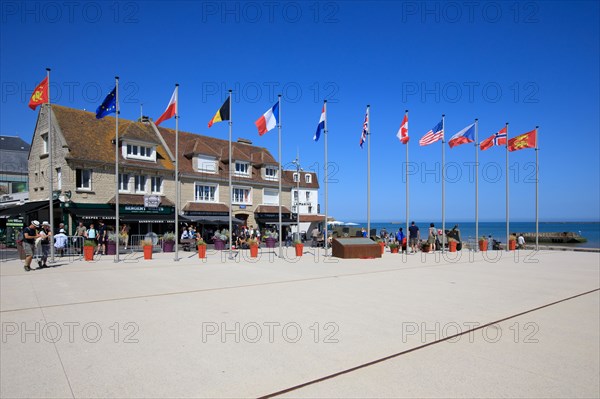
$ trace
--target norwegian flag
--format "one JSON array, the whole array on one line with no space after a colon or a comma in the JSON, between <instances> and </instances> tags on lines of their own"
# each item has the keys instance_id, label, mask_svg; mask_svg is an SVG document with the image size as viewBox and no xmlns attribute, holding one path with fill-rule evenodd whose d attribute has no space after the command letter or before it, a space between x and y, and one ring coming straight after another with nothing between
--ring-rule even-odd
<instances>
[{"instance_id":1,"label":"norwegian flag","mask_svg":"<svg viewBox=\"0 0 600 399\"><path fill-rule=\"evenodd\" d=\"M399 130L396 136L397 136L400 141L402 144L406 144L409 142L408 129L408 116L409 115L405 114Z\"/></svg>"},{"instance_id":2,"label":"norwegian flag","mask_svg":"<svg viewBox=\"0 0 600 399\"><path fill-rule=\"evenodd\" d=\"M365 118L359 144L362 149L364 143L366 140L368 132L369 113L367 107L366 115L365 113Z\"/></svg>"},{"instance_id":3,"label":"norwegian flag","mask_svg":"<svg viewBox=\"0 0 600 399\"><path fill-rule=\"evenodd\" d=\"M493 146L497 146L506 145L507 141L507 129L505 125L501 130L480 143L480 148L482 151L490 148Z\"/></svg>"}]
</instances>

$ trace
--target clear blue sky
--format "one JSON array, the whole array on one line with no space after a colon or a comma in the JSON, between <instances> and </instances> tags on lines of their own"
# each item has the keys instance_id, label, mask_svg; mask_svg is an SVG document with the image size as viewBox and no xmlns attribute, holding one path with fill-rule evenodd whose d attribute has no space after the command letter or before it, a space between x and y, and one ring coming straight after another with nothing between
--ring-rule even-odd
<instances>
[{"instance_id":1,"label":"clear blue sky","mask_svg":"<svg viewBox=\"0 0 600 399\"><path fill-rule=\"evenodd\" d=\"M422 175L423 170L433 170L441 157L440 143L420 148L417 140L446 114L446 138L479 118L480 139L484 139L510 122L509 137L540 126L540 216L542 220L600 220L599 142L600 11L598 2L341 2L118 2L2 2L2 6L0 67L2 87L0 133L31 140L37 114L26 106L32 90L45 74L45 67L52 67L53 101L65 106L95 110L114 83L113 76L121 76L122 118L137 119L141 102L145 114L157 119L165 108L177 81L180 85L180 129L225 138L228 132L226 123L205 127L232 87L236 91L233 104L234 138L243 137L268 148L277 157L277 131L258 138L253 122L274 103L278 92L284 95L282 106L284 165L293 159L299 147L303 168L318 169L322 185L323 144L312 142L323 99L329 99L329 160L337 165L329 187L330 214L341 220L366 220L366 151L358 146L366 104L371 104L372 156L372 221L404 220L405 190L402 169L406 151L395 136L405 109L410 109L410 158L419 170L411 179L411 220L441 220L440 185L433 174ZM469 179L469 162L475 162L473 145L446 148L446 161L450 164L446 198L447 221L473 221L474 185ZM496 147L481 153L480 216L481 220L504 220L504 150ZM534 219L533 149L511 153L511 219L525 221ZM163 124L174 128L173 119Z\"/></svg>"}]
</instances>

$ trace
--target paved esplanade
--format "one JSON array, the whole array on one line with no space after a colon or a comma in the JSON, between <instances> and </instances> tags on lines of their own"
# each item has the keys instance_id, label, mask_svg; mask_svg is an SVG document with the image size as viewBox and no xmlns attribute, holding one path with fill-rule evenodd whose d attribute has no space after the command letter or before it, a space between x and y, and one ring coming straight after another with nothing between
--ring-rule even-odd
<instances>
[{"instance_id":1,"label":"paved esplanade","mask_svg":"<svg viewBox=\"0 0 600 399\"><path fill-rule=\"evenodd\" d=\"M190 257L174 264L171 254L157 254L151 262L140 259L140 253L116 265L109 256L95 263L58 261L58 267L25 273L20 261L5 261L1 263L0 302L2 333L0 357L0 393L3 398L102 397L136 398L171 397L255 397L273 394L294 397L600 397L599 253L549 252L535 254L522 250L518 259L504 253L497 262L464 252L458 261L418 255L405 258L387 253L379 260L343 260L315 258L309 248L298 263L284 261L264 252L258 262L227 263L211 253L208 262L201 263L194 253L181 253ZM442 339L457 334L452 340Z\"/></svg>"}]
</instances>

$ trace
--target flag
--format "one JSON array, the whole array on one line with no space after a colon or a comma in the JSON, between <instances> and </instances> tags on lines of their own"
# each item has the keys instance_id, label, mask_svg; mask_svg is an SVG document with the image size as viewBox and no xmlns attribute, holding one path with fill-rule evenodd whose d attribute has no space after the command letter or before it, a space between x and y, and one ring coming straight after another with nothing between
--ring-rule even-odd
<instances>
[{"instance_id":1,"label":"flag","mask_svg":"<svg viewBox=\"0 0 600 399\"><path fill-rule=\"evenodd\" d=\"M536 130L532 130L532 131L525 133L508 140L508 151L515 151L527 148L536 148Z\"/></svg>"},{"instance_id":2,"label":"flag","mask_svg":"<svg viewBox=\"0 0 600 399\"><path fill-rule=\"evenodd\" d=\"M255 122L256 127L257 125L259 135L263 135L267 132L275 128L278 122L279 114L279 101L275 105L266 112Z\"/></svg>"},{"instance_id":3,"label":"flag","mask_svg":"<svg viewBox=\"0 0 600 399\"><path fill-rule=\"evenodd\" d=\"M368 108L367 111L365 115L365 119L363 125L363 129L361 135L359 144L362 149L363 145L367 138L368 130L368 124L369 122L368 117L369 119Z\"/></svg>"},{"instance_id":4,"label":"flag","mask_svg":"<svg viewBox=\"0 0 600 399\"><path fill-rule=\"evenodd\" d=\"M462 144L474 142L475 130L475 124L471 124L460 131L451 137L448 143L451 148Z\"/></svg>"},{"instance_id":5,"label":"flag","mask_svg":"<svg viewBox=\"0 0 600 399\"><path fill-rule=\"evenodd\" d=\"M322 109L322 111L317 129L317 130L313 138L314 141L318 141L320 137L321 131L324 129L326 116L325 111L325 104Z\"/></svg>"},{"instance_id":6,"label":"flag","mask_svg":"<svg viewBox=\"0 0 600 399\"><path fill-rule=\"evenodd\" d=\"M429 131L420 139L419 144L421 146L425 146L431 144L435 142L443 139L444 133L443 127L443 123L441 120L434 128Z\"/></svg>"},{"instance_id":7,"label":"flag","mask_svg":"<svg viewBox=\"0 0 600 399\"><path fill-rule=\"evenodd\" d=\"M223 121L230 120L230 97L227 98L227 99L216 113L214 117L209 121L208 126L209 128L215 123Z\"/></svg>"},{"instance_id":8,"label":"flag","mask_svg":"<svg viewBox=\"0 0 600 399\"><path fill-rule=\"evenodd\" d=\"M495 145L498 146L502 145L506 145L507 134L507 130L506 125L505 127L501 129L501 130L480 143L480 148L482 151L487 149Z\"/></svg>"},{"instance_id":9,"label":"flag","mask_svg":"<svg viewBox=\"0 0 600 399\"><path fill-rule=\"evenodd\" d=\"M173 93L166 109L163 113L155 123L156 127L157 126L164 121L169 119L175 116L177 104L176 105L177 98L176 93L177 95L177 88L176 88Z\"/></svg>"},{"instance_id":10,"label":"flag","mask_svg":"<svg viewBox=\"0 0 600 399\"><path fill-rule=\"evenodd\" d=\"M96 119L100 119L112 113L116 113L116 85L115 88L109 93L100 106L96 109Z\"/></svg>"},{"instance_id":11,"label":"flag","mask_svg":"<svg viewBox=\"0 0 600 399\"><path fill-rule=\"evenodd\" d=\"M46 77L34 90L32 94L29 102L29 106L32 110L36 109L38 105L49 102L48 89L48 77Z\"/></svg>"},{"instance_id":12,"label":"flag","mask_svg":"<svg viewBox=\"0 0 600 399\"><path fill-rule=\"evenodd\" d=\"M403 144L407 144L409 140L408 131L408 116L409 115L405 114L399 130L396 136L397 136L401 143Z\"/></svg>"}]
</instances>

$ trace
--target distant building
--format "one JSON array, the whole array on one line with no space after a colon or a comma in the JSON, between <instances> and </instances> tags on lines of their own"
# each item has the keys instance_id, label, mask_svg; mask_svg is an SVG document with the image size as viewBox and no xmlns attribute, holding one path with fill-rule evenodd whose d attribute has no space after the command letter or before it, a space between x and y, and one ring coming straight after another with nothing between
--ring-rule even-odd
<instances>
[{"instance_id":1,"label":"distant building","mask_svg":"<svg viewBox=\"0 0 600 399\"><path fill-rule=\"evenodd\" d=\"M28 180L28 158L30 145L18 137L12 136L0 136L0 208L26 201L29 195Z\"/></svg>"}]
</instances>

